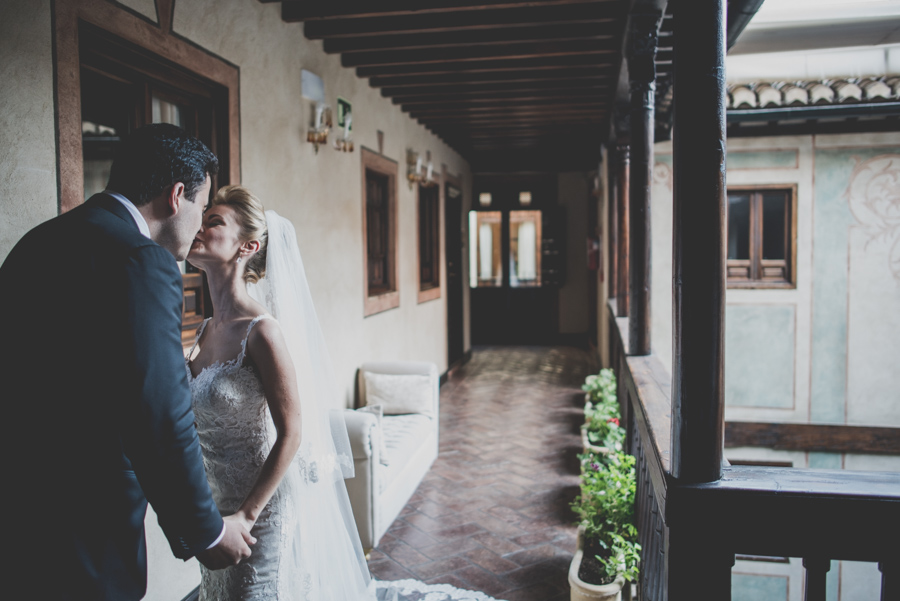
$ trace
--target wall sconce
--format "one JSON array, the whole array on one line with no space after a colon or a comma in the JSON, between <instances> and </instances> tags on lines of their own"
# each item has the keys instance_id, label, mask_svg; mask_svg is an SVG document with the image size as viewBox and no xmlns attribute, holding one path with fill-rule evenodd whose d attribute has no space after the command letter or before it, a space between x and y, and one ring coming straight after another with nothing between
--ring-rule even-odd
<instances>
[{"instance_id":1,"label":"wall sconce","mask_svg":"<svg viewBox=\"0 0 900 601\"><path fill-rule=\"evenodd\" d=\"M336 137L333 143L333 147L337 150L345 152L354 152L354 146L351 134L352 115L348 114L344 117L343 134L340 138Z\"/></svg>"},{"instance_id":2,"label":"wall sconce","mask_svg":"<svg viewBox=\"0 0 900 601\"><path fill-rule=\"evenodd\" d=\"M530 191L521 191L519 194L519 203L523 206L527 206L531 205L532 200L532 196Z\"/></svg>"},{"instance_id":3,"label":"wall sconce","mask_svg":"<svg viewBox=\"0 0 900 601\"><path fill-rule=\"evenodd\" d=\"M492 197L491 193L487 192L479 193L479 204L485 207L490 206L492 201Z\"/></svg>"},{"instance_id":4,"label":"wall sconce","mask_svg":"<svg viewBox=\"0 0 900 601\"><path fill-rule=\"evenodd\" d=\"M430 150L426 154L426 161L424 162L419 154L411 149L407 149L407 177L411 190L416 183L428 187L438 184L433 176L434 170Z\"/></svg>"},{"instance_id":5,"label":"wall sconce","mask_svg":"<svg viewBox=\"0 0 900 601\"><path fill-rule=\"evenodd\" d=\"M332 113L330 107L321 103L317 103L316 106L314 124L313 128L308 131L307 137L307 141L314 144L316 153L319 146L327 143L328 135L332 126Z\"/></svg>"}]
</instances>

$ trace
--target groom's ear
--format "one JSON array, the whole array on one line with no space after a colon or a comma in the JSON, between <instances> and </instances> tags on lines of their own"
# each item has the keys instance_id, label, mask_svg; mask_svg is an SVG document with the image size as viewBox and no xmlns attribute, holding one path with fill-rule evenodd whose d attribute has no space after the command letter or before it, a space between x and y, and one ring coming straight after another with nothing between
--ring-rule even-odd
<instances>
[{"instance_id":1,"label":"groom's ear","mask_svg":"<svg viewBox=\"0 0 900 601\"><path fill-rule=\"evenodd\" d=\"M186 201L184 193L186 188L182 182L177 182L166 192L166 206L170 215L176 215L181 208L182 203Z\"/></svg>"}]
</instances>

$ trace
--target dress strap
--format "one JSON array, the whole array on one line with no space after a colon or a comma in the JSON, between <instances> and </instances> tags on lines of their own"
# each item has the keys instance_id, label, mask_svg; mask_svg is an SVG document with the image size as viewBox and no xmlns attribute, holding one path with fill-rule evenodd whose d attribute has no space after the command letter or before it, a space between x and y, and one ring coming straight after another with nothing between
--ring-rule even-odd
<instances>
[{"instance_id":1,"label":"dress strap","mask_svg":"<svg viewBox=\"0 0 900 601\"><path fill-rule=\"evenodd\" d=\"M187 356L188 361L190 361L195 349L204 330L207 324L211 318L207 318L203 320L203 321L197 331L194 342Z\"/></svg>"},{"instance_id":2,"label":"dress strap","mask_svg":"<svg viewBox=\"0 0 900 601\"><path fill-rule=\"evenodd\" d=\"M242 365L246 356L246 347L249 336L252 329L261 319L272 317L267 314L261 314L251 320L249 324L244 338L241 343L241 350L238 356L237 361L238 365Z\"/></svg>"}]
</instances>

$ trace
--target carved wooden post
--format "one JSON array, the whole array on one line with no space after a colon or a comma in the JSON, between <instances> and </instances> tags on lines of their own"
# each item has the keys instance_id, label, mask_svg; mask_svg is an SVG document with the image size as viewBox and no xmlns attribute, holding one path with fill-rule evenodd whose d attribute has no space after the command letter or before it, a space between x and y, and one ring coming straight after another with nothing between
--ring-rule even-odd
<instances>
[{"instance_id":1,"label":"carved wooden post","mask_svg":"<svg viewBox=\"0 0 900 601\"><path fill-rule=\"evenodd\" d=\"M608 277L608 298L617 298L618 261L618 222L617 197L618 193L617 172L618 159L615 147L610 147L606 163L608 188L607 199Z\"/></svg>"},{"instance_id":2,"label":"carved wooden post","mask_svg":"<svg viewBox=\"0 0 900 601\"><path fill-rule=\"evenodd\" d=\"M617 186L618 196L617 201L618 223L618 240L617 293L617 317L623 317L628 315L629 261L629 214L628 210L629 200L629 145L625 142L617 145L616 151L618 166Z\"/></svg>"},{"instance_id":3,"label":"carved wooden post","mask_svg":"<svg viewBox=\"0 0 900 601\"><path fill-rule=\"evenodd\" d=\"M831 563L829 559L814 558L803 558L803 565L806 571L805 580L805 601L825 601L826 597L826 576L831 567Z\"/></svg>"},{"instance_id":4,"label":"carved wooden post","mask_svg":"<svg viewBox=\"0 0 900 601\"><path fill-rule=\"evenodd\" d=\"M650 305L651 247L650 193L654 155L653 147L655 124L655 62L659 28L663 14L659 11L649 10L632 14L629 49L629 72L631 87L631 162L629 192L630 248L629 277L629 353L633 355L648 355L651 351L651 309Z\"/></svg>"},{"instance_id":5,"label":"carved wooden post","mask_svg":"<svg viewBox=\"0 0 900 601\"><path fill-rule=\"evenodd\" d=\"M672 403L672 472L680 482L711 482L721 478L723 451L724 331L726 212L725 157L725 0L698 0L679 4L674 12L674 113L673 136L674 166L674 218L673 271L674 337Z\"/></svg>"},{"instance_id":6,"label":"carved wooden post","mask_svg":"<svg viewBox=\"0 0 900 601\"><path fill-rule=\"evenodd\" d=\"M878 567L882 574L881 589L881 601L887 601L900 598L900 568L900 558L895 557L879 562Z\"/></svg>"}]
</instances>

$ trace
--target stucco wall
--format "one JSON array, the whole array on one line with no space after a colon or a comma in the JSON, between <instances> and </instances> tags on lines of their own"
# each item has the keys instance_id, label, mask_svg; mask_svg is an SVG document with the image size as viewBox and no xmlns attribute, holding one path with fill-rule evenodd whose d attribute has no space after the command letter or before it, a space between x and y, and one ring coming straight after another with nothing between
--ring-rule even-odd
<instances>
[{"instance_id":1,"label":"stucco wall","mask_svg":"<svg viewBox=\"0 0 900 601\"><path fill-rule=\"evenodd\" d=\"M175 6L172 32L240 67L241 183L254 190L266 205L294 221L315 301L343 395L334 406L351 405L355 372L362 361L405 359L433 361L442 372L447 368L445 273L441 272L442 292L440 299L418 304L417 217L416 194L405 181L407 147L431 153L437 174L445 163L450 174L460 176L465 208L470 204L471 175L466 161L356 75L354 70L341 67L339 55L325 55L321 43L304 38L302 24L282 23L279 5L242 0L179 0ZM0 86L0 220L0 260L27 230L58 213L50 0L9 0L0 4L0 73L3 81L17 84ZM377 130L384 131L384 155L398 162L398 267L400 307L367 318L363 317L362 179L360 146L378 151ZM326 146L317 152L305 141L312 105L301 97L301 68L313 71L324 79L326 101L334 107L337 95L353 102L353 137L358 151L344 154ZM174 560L151 512L148 518L150 581L147 599L179 599L198 583L197 563ZM156 21L152 2L130 0L127 7Z\"/></svg>"},{"instance_id":2,"label":"stucco wall","mask_svg":"<svg viewBox=\"0 0 900 601\"><path fill-rule=\"evenodd\" d=\"M55 215L58 209L56 144L55 139L50 0L11 0L0 3L0 83L0 169L0 257L5 257L21 236L37 224Z\"/></svg>"},{"instance_id":3,"label":"stucco wall","mask_svg":"<svg viewBox=\"0 0 900 601\"><path fill-rule=\"evenodd\" d=\"M895 309L900 301L900 231L892 217L900 208L900 134L851 134L729 140L728 186L775 184L797 187L797 254L796 287L792 289L728 289L726 299L726 420L775 421L900 426L900 403L896 402L900 376L891 365L900 353L900 317ZM671 143L658 144L653 192L653 349L671 366Z\"/></svg>"}]
</instances>

